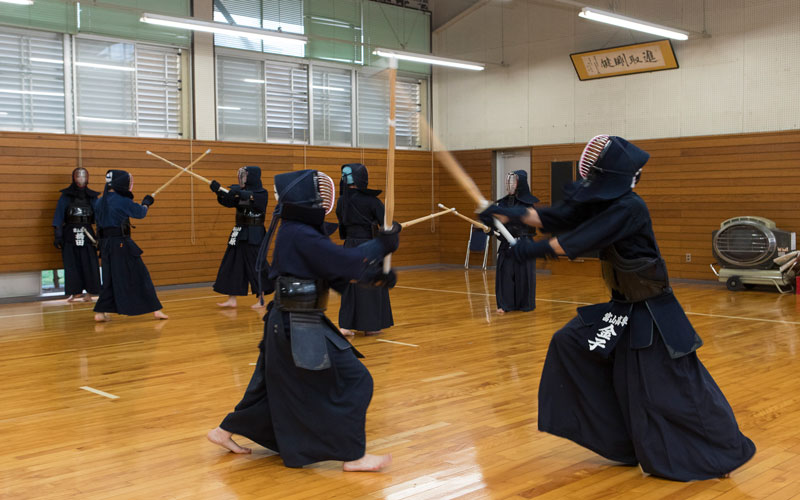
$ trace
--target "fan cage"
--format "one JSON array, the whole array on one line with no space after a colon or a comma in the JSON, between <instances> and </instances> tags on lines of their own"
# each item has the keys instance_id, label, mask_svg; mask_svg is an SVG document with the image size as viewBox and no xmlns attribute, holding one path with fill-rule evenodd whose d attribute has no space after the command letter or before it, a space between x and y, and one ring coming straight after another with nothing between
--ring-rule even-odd
<instances>
[{"instance_id":1,"label":"fan cage","mask_svg":"<svg viewBox=\"0 0 800 500\"><path fill-rule=\"evenodd\" d=\"M718 231L713 240L713 244L720 258L730 264L740 266L756 266L763 263L772 257L777 244L775 234L762 223L754 221L739 221Z\"/></svg>"}]
</instances>

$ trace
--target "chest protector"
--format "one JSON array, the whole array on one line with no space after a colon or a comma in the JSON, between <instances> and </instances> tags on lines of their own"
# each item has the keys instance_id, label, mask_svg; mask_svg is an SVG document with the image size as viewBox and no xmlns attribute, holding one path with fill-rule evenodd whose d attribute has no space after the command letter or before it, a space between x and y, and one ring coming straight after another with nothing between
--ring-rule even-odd
<instances>
[{"instance_id":1,"label":"chest protector","mask_svg":"<svg viewBox=\"0 0 800 500\"><path fill-rule=\"evenodd\" d=\"M67 208L65 220L66 224L90 224L94 223L94 211L89 200L88 199L70 198L71 200Z\"/></svg>"},{"instance_id":2,"label":"chest protector","mask_svg":"<svg viewBox=\"0 0 800 500\"><path fill-rule=\"evenodd\" d=\"M245 206L236 206L236 226L255 226L259 225L263 226L265 223L265 214L251 207Z\"/></svg>"},{"instance_id":3,"label":"chest protector","mask_svg":"<svg viewBox=\"0 0 800 500\"><path fill-rule=\"evenodd\" d=\"M645 257L633 259L623 258L612 245L601 251L600 255L603 278L607 286L611 291L613 299L629 302L637 302L649 299L667 293L671 293L665 261L661 258L651 258Z\"/></svg>"}]
</instances>

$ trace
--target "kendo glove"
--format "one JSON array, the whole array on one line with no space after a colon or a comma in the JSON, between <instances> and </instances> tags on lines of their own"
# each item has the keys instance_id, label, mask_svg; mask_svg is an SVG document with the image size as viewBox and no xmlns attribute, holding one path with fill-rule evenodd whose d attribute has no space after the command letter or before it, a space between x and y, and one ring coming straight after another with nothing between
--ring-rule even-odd
<instances>
[{"instance_id":1,"label":"kendo glove","mask_svg":"<svg viewBox=\"0 0 800 500\"><path fill-rule=\"evenodd\" d=\"M551 246L548 239L544 239L536 241L529 238L520 238L511 248L512 255L516 260L521 262L532 259L544 257L556 257L556 253Z\"/></svg>"},{"instance_id":2,"label":"kendo glove","mask_svg":"<svg viewBox=\"0 0 800 500\"><path fill-rule=\"evenodd\" d=\"M54 227L54 240L53 244L55 248L61 250L63 247L64 242L62 233L60 229L56 227Z\"/></svg>"},{"instance_id":3,"label":"kendo glove","mask_svg":"<svg viewBox=\"0 0 800 500\"><path fill-rule=\"evenodd\" d=\"M141 205L150 207L155 202L155 198L152 196L148 194L143 199L141 203Z\"/></svg>"},{"instance_id":4,"label":"kendo glove","mask_svg":"<svg viewBox=\"0 0 800 500\"><path fill-rule=\"evenodd\" d=\"M393 269L390 269L388 273L382 273L378 274L372 285L379 287L392 288L396 285L397 281L397 275Z\"/></svg>"},{"instance_id":5,"label":"kendo glove","mask_svg":"<svg viewBox=\"0 0 800 500\"><path fill-rule=\"evenodd\" d=\"M212 192L217 193L219 190L221 186L220 183L215 180L212 180L210 184L210 188Z\"/></svg>"},{"instance_id":6,"label":"kendo glove","mask_svg":"<svg viewBox=\"0 0 800 500\"><path fill-rule=\"evenodd\" d=\"M399 233L403 227L399 223L395 221L390 229L386 230L382 228L379 232L376 239L381 243L384 252L384 255L392 253L399 247Z\"/></svg>"},{"instance_id":7,"label":"kendo glove","mask_svg":"<svg viewBox=\"0 0 800 500\"><path fill-rule=\"evenodd\" d=\"M511 207L502 207L493 203L483 211L479 213L480 220L489 227L494 227L494 220L497 220L493 216L494 214L506 216L510 222L521 222L521 220L527 213L527 208L523 206L519 205Z\"/></svg>"},{"instance_id":8,"label":"kendo glove","mask_svg":"<svg viewBox=\"0 0 800 500\"><path fill-rule=\"evenodd\" d=\"M391 229L387 231L381 230L375 238L358 246L364 253L365 259L369 262L378 262L382 260L384 256L393 252L399 247L399 239L398 234L402 228L399 223L394 222Z\"/></svg>"}]
</instances>

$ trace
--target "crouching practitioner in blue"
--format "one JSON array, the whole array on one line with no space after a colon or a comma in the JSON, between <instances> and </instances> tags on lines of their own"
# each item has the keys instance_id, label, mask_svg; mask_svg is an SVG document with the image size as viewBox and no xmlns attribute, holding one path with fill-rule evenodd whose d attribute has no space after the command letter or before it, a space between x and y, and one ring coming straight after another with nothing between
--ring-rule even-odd
<instances>
[{"instance_id":1,"label":"crouching practitioner in blue","mask_svg":"<svg viewBox=\"0 0 800 500\"><path fill-rule=\"evenodd\" d=\"M373 231L383 224L385 206L377 197L382 191L368 188L368 171L365 165L356 163L343 165L340 186L340 195L336 207L336 213L339 224L339 234L346 248L356 247L373 238ZM339 327L344 335L354 335L355 330L364 331L366 335L375 335L394 324L390 301L389 291L386 287L374 288L350 283L342 294L339 316Z\"/></svg>"},{"instance_id":2,"label":"crouching practitioner in blue","mask_svg":"<svg viewBox=\"0 0 800 500\"><path fill-rule=\"evenodd\" d=\"M228 300L217 304L222 307L237 307L237 296L248 296L248 287L259 299L253 308L263 307L262 290L258 290L258 278L256 272L258 250L266 231L264 226L268 199L268 194L262 185L260 168L256 166L246 166L238 170L238 184L232 185L227 193L221 190L218 181L211 181L210 189L217 194L218 203L223 206L236 208L236 223L229 237L228 245L219 269L213 288L215 292L228 295Z\"/></svg>"},{"instance_id":3,"label":"crouching practitioner in blue","mask_svg":"<svg viewBox=\"0 0 800 500\"><path fill-rule=\"evenodd\" d=\"M666 265L657 246L648 209L643 200L631 190L650 155L620 137L598 136L588 143L578 166L583 180L572 185L564 202L549 208L524 209L491 207L483 215L494 214L501 220L519 220L548 232L559 231L559 237L535 242L522 240L511 250L518 259L562 255L574 258L586 251L600 250L603 276L611 292L610 302L577 308L578 315L553 335L545 361L539 389L539 429L571 440L611 460L631 465L640 464L643 472L673 480L686 481L724 477L754 456L756 446L740 431L729 403L695 352L703 344L669 286Z\"/></svg>"},{"instance_id":4,"label":"crouching practitioner in blue","mask_svg":"<svg viewBox=\"0 0 800 500\"><path fill-rule=\"evenodd\" d=\"M536 263L535 259L521 261L514 259L511 253L511 246L504 238L500 238L497 259L495 284L497 309L497 314L503 314L508 311L530 311L535 309L536 274ZM506 178L506 187L507 195L495 203L501 207L521 207L530 208L540 200L531 193L528 183L527 171L522 170L509 172ZM506 227L515 238L531 239L536 234L536 230L532 227L518 221L509 223Z\"/></svg>"},{"instance_id":5,"label":"crouching practitioner in blue","mask_svg":"<svg viewBox=\"0 0 800 500\"><path fill-rule=\"evenodd\" d=\"M169 317L161 311L162 305L158 299L150 275L141 258L143 252L130 237L130 217L141 219L147 215L149 207L155 202L152 196L146 195L141 204L134 202L132 192L133 176L124 170L109 170L106 174L106 183L102 197L95 204L95 213L99 233L100 253L102 261L102 288L94 309L96 321L110 321L109 313L116 313L126 315L138 315L153 312L156 319L166 319Z\"/></svg>"},{"instance_id":6,"label":"crouching practitioner in blue","mask_svg":"<svg viewBox=\"0 0 800 500\"><path fill-rule=\"evenodd\" d=\"M91 294L100 294L100 277L97 251L92 241L97 239L92 226L94 222L94 204L100 194L88 188L89 175L86 169L80 167L73 170L71 185L61 191L52 223L54 227L54 246L62 251L65 283L65 294L69 296L68 302L81 299L87 302L91 301ZM88 293L84 296L84 290Z\"/></svg>"},{"instance_id":7,"label":"crouching practitioner in blue","mask_svg":"<svg viewBox=\"0 0 800 500\"><path fill-rule=\"evenodd\" d=\"M251 453L250 449L239 446L232 438L233 433L240 435L279 453L286 467L299 467L325 460L343 461L344 471L376 471L390 464L392 456L366 454L365 413L372 397L373 383L370 373L358 359L361 355L341 334L338 329L325 315L329 286L340 292L351 282L357 281L365 285L392 287L397 280L393 272L382 274L382 257L398 248L399 224L395 223L393 229L358 247L347 248L336 245L328 238L337 225L324 222L324 216L333 208L334 186L329 176L314 170L304 170L274 176L278 203L260 254L266 255L275 227L280 220L269 277L275 282L275 299L268 305L263 339L254 373L242 400L207 437L210 441L236 453Z\"/></svg>"}]
</instances>

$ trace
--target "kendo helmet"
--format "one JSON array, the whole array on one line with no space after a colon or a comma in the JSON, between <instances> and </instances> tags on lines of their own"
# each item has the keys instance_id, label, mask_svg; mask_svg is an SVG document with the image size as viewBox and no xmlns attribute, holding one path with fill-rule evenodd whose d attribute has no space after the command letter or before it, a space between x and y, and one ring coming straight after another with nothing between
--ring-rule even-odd
<instances>
[{"instance_id":1,"label":"kendo helmet","mask_svg":"<svg viewBox=\"0 0 800 500\"><path fill-rule=\"evenodd\" d=\"M88 186L89 176L88 171L82 167L78 167L73 170L72 175L72 182L79 188L84 188Z\"/></svg>"},{"instance_id":2,"label":"kendo helmet","mask_svg":"<svg viewBox=\"0 0 800 500\"><path fill-rule=\"evenodd\" d=\"M275 188L278 202L284 205L288 204L316 209L322 209L325 215L329 214L334 207L335 195L335 186L333 180L326 174L320 171L307 169L299 171L275 175Z\"/></svg>"},{"instance_id":3,"label":"kendo helmet","mask_svg":"<svg viewBox=\"0 0 800 500\"><path fill-rule=\"evenodd\" d=\"M340 190L343 194L347 194L348 186L355 186L356 189L366 194L376 196L380 194L381 190L368 189L369 176L367 167L359 162L342 165L341 170L342 175L340 183Z\"/></svg>"},{"instance_id":4,"label":"kendo helmet","mask_svg":"<svg viewBox=\"0 0 800 500\"><path fill-rule=\"evenodd\" d=\"M106 183L104 191L111 189L120 194L129 198L133 198L132 190L134 183L132 174L123 170L112 169L107 171L105 179Z\"/></svg>"},{"instance_id":5,"label":"kendo helmet","mask_svg":"<svg viewBox=\"0 0 800 500\"><path fill-rule=\"evenodd\" d=\"M578 164L578 171L581 178L571 199L581 202L612 200L620 197L630 191L640 178L642 169L650 157L649 154L621 137L605 135L597 135L589 141L583 151Z\"/></svg>"},{"instance_id":6,"label":"kendo helmet","mask_svg":"<svg viewBox=\"0 0 800 500\"><path fill-rule=\"evenodd\" d=\"M509 196L512 196L524 204L532 205L540 201L540 200L531 193L528 181L528 173L524 170L516 170L507 174L506 179L506 190Z\"/></svg>"}]
</instances>

